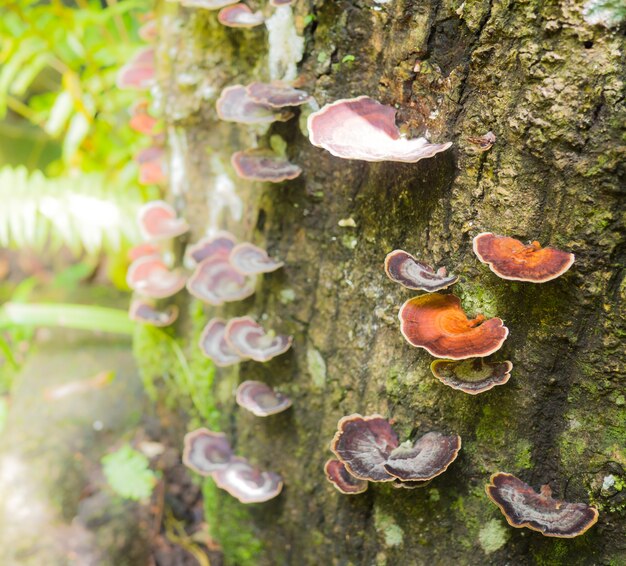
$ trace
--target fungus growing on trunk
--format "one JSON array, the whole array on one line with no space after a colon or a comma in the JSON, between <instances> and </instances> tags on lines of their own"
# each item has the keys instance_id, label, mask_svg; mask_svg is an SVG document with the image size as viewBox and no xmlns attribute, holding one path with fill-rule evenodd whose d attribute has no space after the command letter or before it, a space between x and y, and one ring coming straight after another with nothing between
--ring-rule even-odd
<instances>
[{"instance_id":1,"label":"fungus growing on trunk","mask_svg":"<svg viewBox=\"0 0 626 566\"><path fill-rule=\"evenodd\" d=\"M171 325L177 318L179 313L179 308L175 305L171 305L162 311L158 310L151 304L145 301L139 299L135 299L131 303L129 310L129 318L137 322L157 327L163 327Z\"/></svg>"},{"instance_id":2,"label":"fungus growing on trunk","mask_svg":"<svg viewBox=\"0 0 626 566\"><path fill-rule=\"evenodd\" d=\"M481 314L472 320L468 319L461 306L460 299L453 295L443 295L435 292L410 299L404 303L399 312L402 334L411 345L423 348L436 357L458 360L476 357L485 357L497 351L502 345L508 334L508 330L500 318L485 319Z\"/></svg>"},{"instance_id":3,"label":"fungus growing on trunk","mask_svg":"<svg viewBox=\"0 0 626 566\"><path fill-rule=\"evenodd\" d=\"M265 106L276 108L290 107L297 106L307 103L311 98L309 94L303 90L297 89L283 82L276 81L271 83L254 82L246 87L247 92L250 98L254 101Z\"/></svg>"},{"instance_id":4,"label":"fungus growing on trunk","mask_svg":"<svg viewBox=\"0 0 626 566\"><path fill-rule=\"evenodd\" d=\"M137 221L142 235L144 239L154 241L173 238L185 233L189 230L189 224L183 219L178 217L176 211L168 204L161 200L149 202L140 207L137 216Z\"/></svg>"},{"instance_id":5,"label":"fungus growing on trunk","mask_svg":"<svg viewBox=\"0 0 626 566\"><path fill-rule=\"evenodd\" d=\"M160 256L160 251L159 247L153 244L148 242L133 247L129 250L127 255L131 262L141 257L152 256Z\"/></svg>"},{"instance_id":6,"label":"fungus growing on trunk","mask_svg":"<svg viewBox=\"0 0 626 566\"><path fill-rule=\"evenodd\" d=\"M216 366L225 367L239 363L243 359L228 344L225 339L225 335L226 321L219 318L214 318L207 323L200 336L199 345L202 352L213 361Z\"/></svg>"},{"instance_id":7,"label":"fungus growing on trunk","mask_svg":"<svg viewBox=\"0 0 626 566\"><path fill-rule=\"evenodd\" d=\"M302 172L300 167L279 156L268 150L258 149L251 150L239 151L231 155L231 163L237 175L241 178L254 181L277 183L297 178Z\"/></svg>"},{"instance_id":8,"label":"fungus growing on trunk","mask_svg":"<svg viewBox=\"0 0 626 566\"><path fill-rule=\"evenodd\" d=\"M572 538L582 534L597 522L599 513L597 509L584 503L570 503L552 498L549 486L544 484L539 493L535 492L532 487L511 474L499 472L491 476L490 483L485 488L488 496L500 509L510 525L517 528L527 527L549 537Z\"/></svg>"},{"instance_id":9,"label":"fungus growing on trunk","mask_svg":"<svg viewBox=\"0 0 626 566\"><path fill-rule=\"evenodd\" d=\"M252 275L272 272L282 267L284 263L273 259L269 257L266 251L250 243L242 243L235 246L230 253L229 260L232 266L243 275Z\"/></svg>"},{"instance_id":10,"label":"fungus growing on trunk","mask_svg":"<svg viewBox=\"0 0 626 566\"><path fill-rule=\"evenodd\" d=\"M336 157L374 162L391 161L414 163L448 149L453 143L432 144L422 137L411 139L403 138L395 122L396 109L382 104L366 96L351 99L343 99L327 105L309 116L307 124L310 142L315 146L325 149Z\"/></svg>"},{"instance_id":11,"label":"fungus growing on trunk","mask_svg":"<svg viewBox=\"0 0 626 566\"><path fill-rule=\"evenodd\" d=\"M236 401L238 405L259 417L265 417L285 411L292 405L291 399L262 382L249 380L240 384L236 392Z\"/></svg>"},{"instance_id":12,"label":"fungus growing on trunk","mask_svg":"<svg viewBox=\"0 0 626 566\"><path fill-rule=\"evenodd\" d=\"M240 356L260 362L265 362L285 352L291 347L293 337L285 335L276 335L273 331L267 332L257 323L250 317L246 316L232 319L227 323L226 329L225 338L228 343Z\"/></svg>"},{"instance_id":13,"label":"fungus growing on trunk","mask_svg":"<svg viewBox=\"0 0 626 566\"><path fill-rule=\"evenodd\" d=\"M185 7L197 8L211 10L217 10L229 5L234 4L238 2L238 0L181 0L181 5Z\"/></svg>"},{"instance_id":14,"label":"fungus growing on trunk","mask_svg":"<svg viewBox=\"0 0 626 566\"><path fill-rule=\"evenodd\" d=\"M231 460L227 466L214 472L212 476L217 486L224 490L244 504L264 502L275 497L281 492L283 484L281 476L272 472L262 472L255 468L245 459L236 457Z\"/></svg>"},{"instance_id":15,"label":"fungus growing on trunk","mask_svg":"<svg viewBox=\"0 0 626 566\"><path fill-rule=\"evenodd\" d=\"M180 291L185 285L186 278L180 273L176 271L169 271L167 267L161 259L157 256L144 256L134 261L129 267L127 273L127 283L130 288L147 297L156 299L169 297Z\"/></svg>"},{"instance_id":16,"label":"fungus growing on trunk","mask_svg":"<svg viewBox=\"0 0 626 566\"><path fill-rule=\"evenodd\" d=\"M268 124L277 121L286 121L294 115L288 111L281 111L256 102L250 98L244 85L234 85L223 89L221 94L216 103L216 108L218 116L222 120L246 124Z\"/></svg>"},{"instance_id":17,"label":"fungus growing on trunk","mask_svg":"<svg viewBox=\"0 0 626 566\"><path fill-rule=\"evenodd\" d=\"M325 464L324 469L327 479L340 493L352 495L362 493L367 490L369 485L367 481L356 478L350 474L343 463L338 460L330 459Z\"/></svg>"},{"instance_id":18,"label":"fungus growing on trunk","mask_svg":"<svg viewBox=\"0 0 626 566\"><path fill-rule=\"evenodd\" d=\"M293 0L270 0L270 5L277 7L290 5L295 1Z\"/></svg>"},{"instance_id":19,"label":"fungus growing on trunk","mask_svg":"<svg viewBox=\"0 0 626 566\"><path fill-rule=\"evenodd\" d=\"M473 250L480 261L487 264L495 274L504 279L537 283L542 283L555 279L567 271L573 265L575 258L574 254L549 247L543 249L538 241L533 241L530 245L526 245L516 239L504 236L500 236L487 232L476 235L473 241Z\"/></svg>"},{"instance_id":20,"label":"fungus growing on trunk","mask_svg":"<svg viewBox=\"0 0 626 566\"><path fill-rule=\"evenodd\" d=\"M165 172L164 161L164 152L163 148L157 145L153 145L139 151L135 156L135 160L139 165L139 182L144 185L157 184L163 183L167 180Z\"/></svg>"},{"instance_id":21,"label":"fungus growing on trunk","mask_svg":"<svg viewBox=\"0 0 626 566\"><path fill-rule=\"evenodd\" d=\"M119 69L116 81L117 86L121 89L146 90L150 88L154 82L155 78L155 52L153 47L145 47L136 52L129 62Z\"/></svg>"},{"instance_id":22,"label":"fungus growing on trunk","mask_svg":"<svg viewBox=\"0 0 626 566\"><path fill-rule=\"evenodd\" d=\"M187 247L186 252L186 256L190 258L196 263L200 263L206 259L216 256L224 257L228 257L236 244L237 240L231 233L225 231L221 231L213 236L201 239L195 244Z\"/></svg>"},{"instance_id":23,"label":"fungus growing on trunk","mask_svg":"<svg viewBox=\"0 0 626 566\"><path fill-rule=\"evenodd\" d=\"M436 360L431 363L431 370L434 376L447 386L472 395L476 395L508 382L513 365L510 361L498 362L485 361L482 357L460 361Z\"/></svg>"},{"instance_id":24,"label":"fungus growing on trunk","mask_svg":"<svg viewBox=\"0 0 626 566\"><path fill-rule=\"evenodd\" d=\"M226 438L225 434L211 431L205 428L201 428L186 434L184 440L184 447L182 460L185 465L199 474L204 476L208 476L217 471L226 468L233 459L233 453L230 444Z\"/></svg>"},{"instance_id":25,"label":"fungus growing on trunk","mask_svg":"<svg viewBox=\"0 0 626 566\"><path fill-rule=\"evenodd\" d=\"M218 21L225 26L235 28L251 28L262 24L265 21L263 15L260 11L254 12L246 5L242 3L238 3L234 5L222 8L218 14Z\"/></svg>"},{"instance_id":26,"label":"fungus growing on trunk","mask_svg":"<svg viewBox=\"0 0 626 566\"><path fill-rule=\"evenodd\" d=\"M199 264L187 283L187 289L193 296L207 303L218 306L227 302L241 301L255 293L256 277L243 275L233 268L227 258L220 255L216 255L204 260Z\"/></svg>"},{"instance_id":27,"label":"fungus growing on trunk","mask_svg":"<svg viewBox=\"0 0 626 566\"><path fill-rule=\"evenodd\" d=\"M139 133L149 136L155 135L157 127L158 120L149 114L148 109L149 102L146 100L141 100L131 108L131 118L128 125L134 130Z\"/></svg>"},{"instance_id":28,"label":"fungus growing on trunk","mask_svg":"<svg viewBox=\"0 0 626 566\"><path fill-rule=\"evenodd\" d=\"M441 267L436 271L428 265L417 261L411 254L402 250L394 250L386 256L384 265L386 274L391 280L409 289L416 290L423 290L429 292L445 289L456 282L459 277L452 275L447 275L446 267Z\"/></svg>"}]
</instances>

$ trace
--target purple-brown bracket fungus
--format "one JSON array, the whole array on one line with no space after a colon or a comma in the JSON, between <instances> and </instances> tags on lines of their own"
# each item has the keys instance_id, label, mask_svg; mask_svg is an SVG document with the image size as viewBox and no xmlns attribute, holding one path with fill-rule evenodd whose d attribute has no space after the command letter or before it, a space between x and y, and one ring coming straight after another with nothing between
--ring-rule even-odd
<instances>
[{"instance_id":1,"label":"purple-brown bracket fungus","mask_svg":"<svg viewBox=\"0 0 626 566\"><path fill-rule=\"evenodd\" d=\"M267 332L249 316L231 319L227 324L225 336L226 340L231 347L244 358L249 358L258 362L265 362L285 352L291 347L293 337L284 335L277 335L273 332Z\"/></svg>"},{"instance_id":2,"label":"purple-brown bracket fungus","mask_svg":"<svg viewBox=\"0 0 626 566\"><path fill-rule=\"evenodd\" d=\"M276 108L290 107L302 105L310 101L311 99L310 95L306 92L279 81L269 83L254 82L247 86L246 89L249 97L254 101L265 106Z\"/></svg>"},{"instance_id":3,"label":"purple-brown bracket fungus","mask_svg":"<svg viewBox=\"0 0 626 566\"><path fill-rule=\"evenodd\" d=\"M547 485L542 487L540 493L535 492L532 487L511 474L500 472L492 475L489 483L485 488L488 496L500 509L510 525L516 528L526 527L550 537L571 538L581 535L597 522L599 513L596 508L583 503L571 503L551 498L551 489Z\"/></svg>"},{"instance_id":4,"label":"purple-brown bracket fungus","mask_svg":"<svg viewBox=\"0 0 626 566\"><path fill-rule=\"evenodd\" d=\"M484 315L479 315L470 321L462 309L460 299L454 295L443 295L436 292L409 299L401 308L399 314L402 335L413 346L423 348L436 357L458 360L476 357L485 357L500 349L509 333L500 318L485 319Z\"/></svg>"},{"instance_id":5,"label":"purple-brown bracket fungus","mask_svg":"<svg viewBox=\"0 0 626 566\"><path fill-rule=\"evenodd\" d=\"M223 433L214 432L204 428L200 428L186 434L184 440L183 463L188 467L203 476L208 476L217 471L226 468L233 459L233 453L230 444Z\"/></svg>"},{"instance_id":6,"label":"purple-brown bracket fungus","mask_svg":"<svg viewBox=\"0 0 626 566\"><path fill-rule=\"evenodd\" d=\"M270 0L270 5L277 7L290 5L296 0Z\"/></svg>"},{"instance_id":7,"label":"purple-brown bracket fungus","mask_svg":"<svg viewBox=\"0 0 626 566\"><path fill-rule=\"evenodd\" d=\"M487 232L476 235L473 241L473 250L480 261L489 265L491 271L503 279L536 283L542 283L555 279L567 271L573 265L575 258L574 254L549 247L543 249L538 241L533 241L530 245L526 245L516 239L504 236L500 236Z\"/></svg>"},{"instance_id":8,"label":"purple-brown bracket fungus","mask_svg":"<svg viewBox=\"0 0 626 566\"><path fill-rule=\"evenodd\" d=\"M234 4L238 2L238 0L181 0L181 5L185 7L205 9L208 10L217 10L229 5Z\"/></svg>"},{"instance_id":9,"label":"purple-brown bracket fungus","mask_svg":"<svg viewBox=\"0 0 626 566\"><path fill-rule=\"evenodd\" d=\"M221 367L225 367L239 363L243 358L229 346L225 339L225 335L226 321L219 318L214 318L207 323L200 336L199 343L200 348L204 355L212 359L215 365Z\"/></svg>"},{"instance_id":10,"label":"purple-brown bracket fungus","mask_svg":"<svg viewBox=\"0 0 626 566\"><path fill-rule=\"evenodd\" d=\"M218 306L228 302L240 301L255 293L256 276L245 276L234 269L227 258L217 255L204 260L197 266L194 272L187 282L187 288L190 294L199 299L214 306Z\"/></svg>"},{"instance_id":11,"label":"purple-brown bracket fungus","mask_svg":"<svg viewBox=\"0 0 626 566\"><path fill-rule=\"evenodd\" d=\"M184 275L176 271L169 271L167 267L158 256L143 256L132 262L127 271L127 283L130 288L147 297L157 299L169 297L175 294L184 288L186 279Z\"/></svg>"},{"instance_id":12,"label":"purple-brown bracket fungus","mask_svg":"<svg viewBox=\"0 0 626 566\"><path fill-rule=\"evenodd\" d=\"M177 318L179 313L179 308L175 305L168 306L166 310L161 311L156 309L153 305L145 301L139 299L135 299L131 303L129 310L129 318L134 321L157 327L163 327L171 325Z\"/></svg>"},{"instance_id":13,"label":"purple-brown bracket fungus","mask_svg":"<svg viewBox=\"0 0 626 566\"><path fill-rule=\"evenodd\" d=\"M218 21L225 26L235 28L251 28L261 25L264 21L263 15L260 11L254 12L246 5L242 3L239 3L222 8L218 14Z\"/></svg>"},{"instance_id":14,"label":"purple-brown bracket fungus","mask_svg":"<svg viewBox=\"0 0 626 566\"><path fill-rule=\"evenodd\" d=\"M285 411L292 405L292 401L286 396L270 387L263 382L248 380L240 384L236 392L236 401L239 406L249 411L259 417L265 417Z\"/></svg>"},{"instance_id":15,"label":"purple-brown bracket fungus","mask_svg":"<svg viewBox=\"0 0 626 566\"><path fill-rule=\"evenodd\" d=\"M385 471L403 481L426 481L432 479L446 471L448 467L457 457L461 447L461 438L457 435L447 436L437 432L428 432L413 443L409 441L400 445L391 452L384 466Z\"/></svg>"},{"instance_id":16,"label":"purple-brown bracket fungus","mask_svg":"<svg viewBox=\"0 0 626 566\"><path fill-rule=\"evenodd\" d=\"M296 178L301 174L302 170L300 167L279 156L268 150L255 149L235 152L231 157L231 163L237 175L241 178L254 181L278 183Z\"/></svg>"},{"instance_id":17,"label":"purple-brown bracket fungus","mask_svg":"<svg viewBox=\"0 0 626 566\"><path fill-rule=\"evenodd\" d=\"M386 256L384 265L387 276L393 281L409 289L416 290L423 290L428 292L432 292L444 289L455 283L459 277L452 275L447 275L446 267L441 267L436 271L428 265L417 261L411 254L402 250L394 250Z\"/></svg>"},{"instance_id":18,"label":"purple-brown bracket fungus","mask_svg":"<svg viewBox=\"0 0 626 566\"><path fill-rule=\"evenodd\" d=\"M243 275L253 275L272 272L282 267L284 263L273 259L269 257L266 251L248 242L236 245L230 252L229 260L232 266Z\"/></svg>"},{"instance_id":19,"label":"purple-brown bracket fungus","mask_svg":"<svg viewBox=\"0 0 626 566\"><path fill-rule=\"evenodd\" d=\"M476 395L508 382L513 365L510 361L498 362L485 361L481 358L474 358L461 361L436 360L431 363L431 370L434 376L447 386L472 395Z\"/></svg>"},{"instance_id":20,"label":"purple-brown bracket fungus","mask_svg":"<svg viewBox=\"0 0 626 566\"><path fill-rule=\"evenodd\" d=\"M366 96L351 99L343 99L327 105L308 116L307 126L310 142L315 146L325 149L335 156L340 158L362 160L371 162L392 161L414 163L448 149L453 143L432 144L422 137L411 139L403 138L395 122L396 109L382 104Z\"/></svg>"},{"instance_id":21,"label":"purple-brown bracket fungus","mask_svg":"<svg viewBox=\"0 0 626 566\"><path fill-rule=\"evenodd\" d=\"M281 476L272 472L262 472L255 468L246 460L242 458L233 458L225 468L215 471L212 476L217 486L224 490L244 504L264 502L275 497L281 492L283 485Z\"/></svg>"},{"instance_id":22,"label":"purple-brown bracket fungus","mask_svg":"<svg viewBox=\"0 0 626 566\"><path fill-rule=\"evenodd\" d=\"M188 257L194 262L198 264L208 258L217 256L224 257L228 257L230 252L237 242L235 236L225 231L221 231L210 237L203 238L193 245L187 247L185 254Z\"/></svg>"},{"instance_id":23,"label":"purple-brown bracket fungus","mask_svg":"<svg viewBox=\"0 0 626 566\"><path fill-rule=\"evenodd\" d=\"M170 205L163 201L159 200L149 202L140 207L137 216L137 220L142 236L147 240L154 241L173 238L186 233L189 229L188 223L183 219L178 217L176 212Z\"/></svg>"},{"instance_id":24,"label":"purple-brown bracket fungus","mask_svg":"<svg viewBox=\"0 0 626 566\"><path fill-rule=\"evenodd\" d=\"M216 110L219 118L223 120L233 122L245 124L268 124L277 121L287 121L294 115L288 111L280 111L265 105L260 104L252 100L249 96L246 89L243 85L234 85L229 87L224 88L219 98L216 103Z\"/></svg>"},{"instance_id":25,"label":"purple-brown bracket fungus","mask_svg":"<svg viewBox=\"0 0 626 566\"><path fill-rule=\"evenodd\" d=\"M327 479L340 493L344 494L353 495L362 493L366 491L369 485L367 481L356 478L350 474L343 463L338 460L330 459L325 464L324 469Z\"/></svg>"},{"instance_id":26,"label":"purple-brown bracket fungus","mask_svg":"<svg viewBox=\"0 0 626 566\"><path fill-rule=\"evenodd\" d=\"M117 87L121 89L147 90L151 87L155 80L155 60L154 62L155 51L153 47L148 47L138 50L128 63L119 69L116 81Z\"/></svg>"}]
</instances>

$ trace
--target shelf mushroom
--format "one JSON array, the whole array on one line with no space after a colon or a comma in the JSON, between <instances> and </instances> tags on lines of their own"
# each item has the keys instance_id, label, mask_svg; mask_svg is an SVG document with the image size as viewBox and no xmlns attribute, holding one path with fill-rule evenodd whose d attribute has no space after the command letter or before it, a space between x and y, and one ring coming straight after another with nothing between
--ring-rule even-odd
<instances>
[{"instance_id":1,"label":"shelf mushroom","mask_svg":"<svg viewBox=\"0 0 626 566\"><path fill-rule=\"evenodd\" d=\"M200 348L204 355L213 360L214 364L219 367L226 367L241 362L243 358L229 346L225 339L226 320L218 318L213 318L207 324L202 331L199 342Z\"/></svg>"},{"instance_id":2,"label":"shelf mushroom","mask_svg":"<svg viewBox=\"0 0 626 566\"><path fill-rule=\"evenodd\" d=\"M145 240L155 241L173 238L186 233L189 229L188 223L183 219L178 217L176 211L168 204L161 200L149 202L140 207L137 216L137 221L141 232Z\"/></svg>"},{"instance_id":3,"label":"shelf mushroom","mask_svg":"<svg viewBox=\"0 0 626 566\"><path fill-rule=\"evenodd\" d=\"M205 9L208 10L217 10L229 5L234 4L238 2L238 0L181 0L181 5L185 7Z\"/></svg>"},{"instance_id":4,"label":"shelf mushroom","mask_svg":"<svg viewBox=\"0 0 626 566\"><path fill-rule=\"evenodd\" d=\"M530 245L526 245L516 239L504 236L498 236L488 231L477 235L473 240L473 250L480 261L487 264L494 273L504 279L537 283L543 283L554 279L562 275L573 265L575 258L574 254L549 247L542 248L538 241L533 241Z\"/></svg>"},{"instance_id":5,"label":"shelf mushroom","mask_svg":"<svg viewBox=\"0 0 626 566\"><path fill-rule=\"evenodd\" d=\"M228 302L240 301L255 293L256 277L243 275L232 267L227 257L216 255L203 260L197 267L187 282L187 289L191 295L209 304L218 306Z\"/></svg>"},{"instance_id":6,"label":"shelf mushroom","mask_svg":"<svg viewBox=\"0 0 626 566\"><path fill-rule=\"evenodd\" d=\"M407 139L402 136L395 122L396 109L382 104L366 96L361 96L356 98L338 100L309 115L307 124L310 142L315 146L325 149L336 157L374 162L391 161L414 163L448 149L453 143L431 144L423 137Z\"/></svg>"},{"instance_id":7,"label":"shelf mushroom","mask_svg":"<svg viewBox=\"0 0 626 566\"><path fill-rule=\"evenodd\" d=\"M232 266L243 275L253 275L272 272L282 267L284 263L273 259L269 257L266 251L250 243L246 242L237 245L231 250L229 260Z\"/></svg>"},{"instance_id":8,"label":"shelf mushroom","mask_svg":"<svg viewBox=\"0 0 626 566\"><path fill-rule=\"evenodd\" d=\"M129 318L137 322L157 327L163 327L171 325L177 319L179 312L177 305L170 305L164 310L158 310L151 304L140 299L136 299L131 302L129 310Z\"/></svg>"},{"instance_id":9,"label":"shelf mushroom","mask_svg":"<svg viewBox=\"0 0 626 566\"><path fill-rule=\"evenodd\" d=\"M526 527L550 537L571 538L581 535L597 522L599 514L597 509L584 503L570 503L552 498L551 490L548 485L543 486L538 494L532 487L511 474L500 472L491 476L490 482L485 488L488 496L500 509L509 524L516 528Z\"/></svg>"},{"instance_id":10,"label":"shelf mushroom","mask_svg":"<svg viewBox=\"0 0 626 566\"><path fill-rule=\"evenodd\" d=\"M248 95L252 100L260 104L274 108L278 108L298 106L306 103L311 100L311 96L306 92L302 90L294 88L287 84L278 81L270 83L253 82L246 87Z\"/></svg>"},{"instance_id":11,"label":"shelf mushroom","mask_svg":"<svg viewBox=\"0 0 626 566\"><path fill-rule=\"evenodd\" d=\"M279 156L268 150L258 149L251 150L239 151L231 155L231 163L237 175L241 178L253 181L277 183L297 178L301 174L302 170L300 167Z\"/></svg>"},{"instance_id":12,"label":"shelf mushroom","mask_svg":"<svg viewBox=\"0 0 626 566\"><path fill-rule=\"evenodd\" d=\"M260 11L254 12L246 5L242 3L239 3L222 8L218 14L218 21L223 25L227 27L238 28L251 28L261 25L264 21L263 15Z\"/></svg>"},{"instance_id":13,"label":"shelf mushroom","mask_svg":"<svg viewBox=\"0 0 626 566\"><path fill-rule=\"evenodd\" d=\"M130 288L147 297L157 299L169 297L180 291L185 285L186 277L177 271L169 271L167 267L159 256L143 256L132 262L127 271L127 283Z\"/></svg>"},{"instance_id":14,"label":"shelf mushroom","mask_svg":"<svg viewBox=\"0 0 626 566\"><path fill-rule=\"evenodd\" d=\"M351 495L363 493L368 489L368 482L365 480L357 479L348 472L344 464L338 460L334 459L329 459L324 466L324 470L328 481L341 493Z\"/></svg>"},{"instance_id":15,"label":"shelf mushroom","mask_svg":"<svg viewBox=\"0 0 626 566\"><path fill-rule=\"evenodd\" d=\"M445 267L441 267L435 271L431 266L418 261L410 254L402 250L394 250L386 256L384 265L387 276L393 281L409 289L416 290L423 290L428 292L432 292L447 288L458 280L458 277L454 275L448 275Z\"/></svg>"},{"instance_id":16,"label":"shelf mushroom","mask_svg":"<svg viewBox=\"0 0 626 566\"><path fill-rule=\"evenodd\" d=\"M228 257L232 248L236 245L237 241L234 235L229 232L221 231L210 237L203 238L195 244L187 247L185 255L198 265L204 260L215 256Z\"/></svg>"},{"instance_id":17,"label":"shelf mushroom","mask_svg":"<svg viewBox=\"0 0 626 566\"><path fill-rule=\"evenodd\" d=\"M116 82L118 88L124 90L130 89L135 90L146 90L150 88L154 82L155 78L155 51L153 47L145 47L137 51L130 61L120 68L117 75Z\"/></svg>"},{"instance_id":18,"label":"shelf mushroom","mask_svg":"<svg viewBox=\"0 0 626 566\"><path fill-rule=\"evenodd\" d=\"M224 88L216 103L216 110L219 118L225 121L247 124L268 124L277 121L287 121L294 115L289 111L281 111L266 105L260 104L251 99L245 86L241 85L234 85L229 87Z\"/></svg>"},{"instance_id":19,"label":"shelf mushroom","mask_svg":"<svg viewBox=\"0 0 626 566\"><path fill-rule=\"evenodd\" d=\"M460 390L468 394L476 395L508 382L513 365L510 361L498 362L486 361L482 358L475 358L460 361L436 360L431 363L431 370L434 376L446 385L454 389Z\"/></svg>"},{"instance_id":20,"label":"shelf mushroom","mask_svg":"<svg viewBox=\"0 0 626 566\"><path fill-rule=\"evenodd\" d=\"M223 433L214 432L204 428L200 428L186 434L184 439L183 462L186 466L203 476L208 476L219 470L227 467L233 460L233 453L230 444Z\"/></svg>"},{"instance_id":21,"label":"shelf mushroom","mask_svg":"<svg viewBox=\"0 0 626 566\"><path fill-rule=\"evenodd\" d=\"M231 319L226 326L225 335L225 339L234 351L244 358L248 358L258 362L266 362L275 357L286 352L291 346L293 337L285 335L277 335L273 332L267 332L249 316L245 316Z\"/></svg>"},{"instance_id":22,"label":"shelf mushroom","mask_svg":"<svg viewBox=\"0 0 626 566\"><path fill-rule=\"evenodd\" d=\"M281 476L272 472L262 472L254 467L246 460L236 457L231 459L227 466L215 471L212 476L217 486L224 490L244 504L264 502L276 497L282 491L283 483Z\"/></svg>"},{"instance_id":23,"label":"shelf mushroom","mask_svg":"<svg viewBox=\"0 0 626 566\"><path fill-rule=\"evenodd\" d=\"M500 318L485 319L484 315L479 315L470 321L462 309L460 299L454 295L443 295L436 292L409 299L401 308L399 314L402 335L411 345L426 349L432 356L454 360L478 357L485 357L499 350L509 333Z\"/></svg>"}]
</instances>

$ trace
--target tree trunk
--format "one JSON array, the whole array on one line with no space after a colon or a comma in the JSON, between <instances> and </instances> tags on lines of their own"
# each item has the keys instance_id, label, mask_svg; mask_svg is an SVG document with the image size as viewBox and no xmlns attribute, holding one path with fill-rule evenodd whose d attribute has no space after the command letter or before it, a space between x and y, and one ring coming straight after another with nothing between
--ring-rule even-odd
<instances>
[{"instance_id":1,"label":"tree trunk","mask_svg":"<svg viewBox=\"0 0 626 566\"><path fill-rule=\"evenodd\" d=\"M218 372L214 387L224 429L242 456L285 477L284 493L269 503L245 507L208 487L215 515L206 517L224 548L227 564L343 565L626 564L626 406L624 394L624 199L624 151L623 30L586 24L580 3L569 0L346 1L298 0L293 8L295 27L306 43L298 72L302 86L321 104L364 94L398 108L397 120L412 137L425 132L431 141L454 141L453 149L415 164L361 162L338 159L308 143L303 115L264 130L218 121L214 104L223 86L287 77L290 50L298 52L296 41L281 44L291 8L280 8L284 23L242 31L221 27L214 12L162 5L159 52L164 85L161 103L169 126L173 199L193 224L193 240L219 227L267 248L271 256L285 260L285 268L263 277L253 298L218 309L205 307L205 317L252 314L268 327L295 336L292 351L266 364L252 362ZM500 316L511 334L494 359L513 361L512 379L507 384L474 397L446 387L431 375L429 354L410 346L399 333L398 307L413 294L388 280L382 267L385 254L400 247L433 265L446 267L460 278L452 288L469 315ZM322 470L339 417L353 413L380 414L393 418L401 440L433 430L460 434L463 442L460 458L424 489L406 490L373 483L364 495L342 496L326 480ZM533 531L511 528L483 490L491 473L511 472L536 488L549 483L557 498L596 504L600 520L587 534L572 540L547 538ZM485 230L574 252L577 261L567 274L546 284L518 283L497 278L472 252L472 237ZM287 143L287 155L305 171L299 179L275 186L244 182L236 177L229 163L231 152L255 146L280 145L280 137ZM288 393L295 400L291 411L261 420L235 406L233 390L244 379L260 379ZM492 149L482 153L467 139L492 130L498 138ZM268 45L276 45L283 59L268 56Z\"/></svg>"}]
</instances>

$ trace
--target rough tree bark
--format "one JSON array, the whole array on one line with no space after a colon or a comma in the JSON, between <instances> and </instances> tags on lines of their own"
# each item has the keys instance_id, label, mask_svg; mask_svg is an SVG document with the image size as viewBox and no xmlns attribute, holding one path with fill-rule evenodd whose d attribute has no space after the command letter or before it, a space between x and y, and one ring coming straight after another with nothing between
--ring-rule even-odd
<instances>
[{"instance_id":1,"label":"rough tree bark","mask_svg":"<svg viewBox=\"0 0 626 566\"><path fill-rule=\"evenodd\" d=\"M162 105L169 126L174 200L193 224L193 239L218 226L261 245L286 262L284 269L263 278L253 298L220 310L206 308L206 316L250 314L295 337L293 350L268 364L247 363L218 373L215 392L223 417L223 426L242 455L285 476L285 490L278 499L230 518L230 506L208 521L238 532L247 531L263 544L250 558L224 540L226 562L260 564L625 564L626 482L624 267L624 151L623 30L591 26L583 20L581 3L573 0L399 0L297 1L294 7L296 27L306 41L298 76L320 104L364 94L398 107L398 120L412 136L427 131L431 141L454 141L453 149L417 164L355 162L338 159L310 145L297 118L263 132L217 121L213 103L224 85L269 79L266 29L239 31L220 28L214 13L162 6L159 56L164 87ZM408 345L400 335L396 312L411 293L386 280L382 260L393 248L403 248L461 275L454 289L467 312L502 316L511 333L497 359L510 359L515 365L510 383L475 397L447 388L430 375L430 355ZM338 418L354 412L392 416L402 439L433 429L458 433L464 438L460 459L425 489L399 491L380 483L357 497L342 496L325 481L322 469ZM483 491L490 473L511 471L535 487L549 483L557 497L594 503L600 510L600 522L582 538L561 540L509 527ZM541 285L508 282L498 278L472 254L471 237L482 231L491 231L574 251L577 263L563 278ZM305 169L300 179L275 187L237 180L228 163L232 151L269 143L273 135L285 139L289 157ZM236 409L232 393L238 381L256 378L280 387L295 399L292 411L262 420ZM479 154L467 139L490 130L498 136L494 148Z\"/></svg>"}]
</instances>

